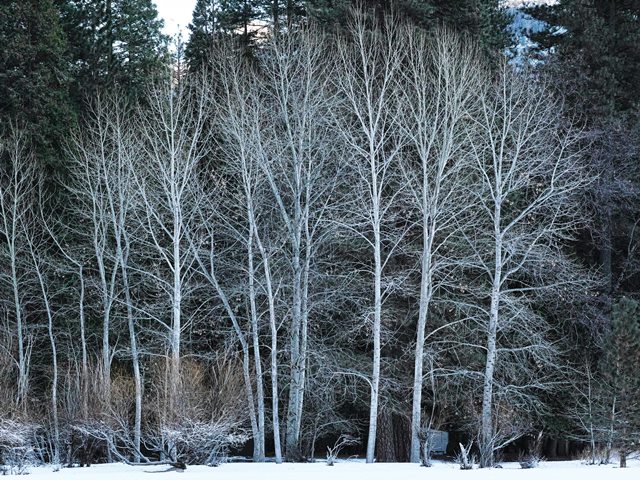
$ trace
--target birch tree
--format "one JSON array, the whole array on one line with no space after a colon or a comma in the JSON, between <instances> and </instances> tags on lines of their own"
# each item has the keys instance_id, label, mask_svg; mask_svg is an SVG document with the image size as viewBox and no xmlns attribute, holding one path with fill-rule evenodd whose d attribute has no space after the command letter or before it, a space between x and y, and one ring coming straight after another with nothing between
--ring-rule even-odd
<instances>
[{"instance_id":1,"label":"birch tree","mask_svg":"<svg viewBox=\"0 0 640 480\"><path fill-rule=\"evenodd\" d=\"M29 252L25 239L25 233L32 227L33 217L33 207L36 193L35 174L35 164L30 154L25 134L13 125L0 146L2 155L7 160L0 173L0 231L3 241L3 249L9 268L0 275L1 280L8 284L12 295L12 307L15 324L17 351L16 363L17 367L17 389L15 403L20 410L25 411L29 384L29 373L32 343L25 321L25 305L28 300L25 296L25 260L29 258Z\"/></svg>"},{"instance_id":2,"label":"birch tree","mask_svg":"<svg viewBox=\"0 0 640 480\"><path fill-rule=\"evenodd\" d=\"M290 358L290 375L286 421L286 456L289 461L301 460L300 443L308 349L309 320L312 310L309 300L313 263L319 247L325 238L322 231L328 199L335 183L329 160L333 135L330 129L330 110L335 101L328 86L333 70L324 57L329 46L322 33L310 28L299 33L275 38L267 50L263 67L264 80L262 93L267 111L263 127L258 160L261 170L269 185L276 212L285 230L290 279L286 283L291 287L291 302L289 332L287 347ZM264 261L263 248L257 235L256 242Z\"/></svg>"},{"instance_id":3,"label":"birch tree","mask_svg":"<svg viewBox=\"0 0 640 480\"><path fill-rule=\"evenodd\" d=\"M479 91L480 109L475 121L475 132L469 136L479 182L473 186L478 210L474 238L467 237L479 271L486 280L487 290L482 293L487 304L480 308L484 321L486 340L482 347L486 354L483 379L482 406L479 433L480 462L483 468L493 465L493 452L513 439L513 435L502 438L495 428L494 402L497 395L512 395L518 390L496 382L496 374L500 369L522 367L533 361L539 370L544 365L553 366L555 360L554 349L547 339L543 316L532 309L532 298L542 292L553 290L559 293L576 288L585 289L588 284L564 252L561 245L571 239L579 223L579 209L574 197L588 181L580 162L578 145L579 135L562 121L562 101L556 99L548 86L531 82L510 71L508 66L503 65L496 79ZM539 390L544 387L542 382L537 383L534 375L529 386Z\"/></svg>"},{"instance_id":4,"label":"birch tree","mask_svg":"<svg viewBox=\"0 0 640 480\"><path fill-rule=\"evenodd\" d=\"M373 303L371 310L372 362L369 426L366 460L370 463L374 462L380 383L381 345L381 327L385 297L392 284L383 285L383 271L392 254L393 247L386 247L388 238L383 238L385 227L392 213L393 198L401 191L394 183L394 175L398 173L398 156L401 148L395 116L398 112L397 89L402 61L402 47L399 43L399 23L393 18L385 17L380 25L376 25L376 20L361 12L354 12L348 38L338 39L338 71L336 76L336 89L345 100L338 129L343 133L349 156L353 158L355 196L352 219L342 225L358 234L362 227L362 236L370 248L373 259L373 283L372 287Z\"/></svg>"},{"instance_id":5,"label":"birch tree","mask_svg":"<svg viewBox=\"0 0 640 480\"><path fill-rule=\"evenodd\" d=\"M183 317L183 303L190 294L189 280L193 274L193 256L188 244L187 234L194 229L199 198L196 193L198 166L210 148L208 144L209 128L207 124L208 104L204 78L188 82L174 82L172 78L166 78L155 85L148 93L148 107L140 112L136 132L140 137L141 153L133 167L135 182L141 204L140 223L144 225L146 250L155 253L162 268L143 272L158 284L165 295L171 312L169 321L165 320L161 312L144 312L156 320L166 335L169 359L169 411L173 410L179 389L181 348L181 334L188 324Z\"/></svg>"},{"instance_id":6,"label":"birch tree","mask_svg":"<svg viewBox=\"0 0 640 480\"><path fill-rule=\"evenodd\" d=\"M417 320L412 405L411 462L420 462L420 446L419 435L421 428L424 352L429 311L433 297L439 287L439 278L452 268L453 259L444 250L451 242L456 230L456 220L467 206L463 197L465 178L468 174L466 148L466 122L474 105L473 93L477 88L479 64L474 57L474 47L459 39L451 32L441 29L430 35L412 28L405 28L407 58L403 79L404 88L402 102L407 111L399 120L415 159L408 159L407 182L419 214L418 224L421 232L419 312Z\"/></svg>"}]
</instances>

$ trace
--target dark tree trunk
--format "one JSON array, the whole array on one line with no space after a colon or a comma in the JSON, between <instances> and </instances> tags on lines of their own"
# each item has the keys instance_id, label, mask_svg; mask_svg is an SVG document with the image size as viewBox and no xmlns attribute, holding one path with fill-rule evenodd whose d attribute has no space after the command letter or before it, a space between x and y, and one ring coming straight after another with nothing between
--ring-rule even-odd
<instances>
[{"instance_id":1,"label":"dark tree trunk","mask_svg":"<svg viewBox=\"0 0 640 480\"><path fill-rule=\"evenodd\" d=\"M391 462L396 462L397 460L395 448L395 439L392 416L387 407L381 405L378 414L378 418L376 444L376 460L378 463Z\"/></svg>"},{"instance_id":2,"label":"dark tree trunk","mask_svg":"<svg viewBox=\"0 0 640 480\"><path fill-rule=\"evenodd\" d=\"M378 429L376 443L376 461L381 463L404 462L409 461L410 455L410 445L411 431L409 419L395 413L385 406L381 406L378 416Z\"/></svg>"},{"instance_id":3,"label":"dark tree trunk","mask_svg":"<svg viewBox=\"0 0 640 480\"><path fill-rule=\"evenodd\" d=\"M562 458L567 458L569 455L568 449L568 445L569 443L567 439L562 439L558 441L558 455Z\"/></svg>"},{"instance_id":4,"label":"dark tree trunk","mask_svg":"<svg viewBox=\"0 0 640 480\"><path fill-rule=\"evenodd\" d=\"M548 459L552 460L556 458L557 458L557 450L558 442L557 438L552 437L548 437L546 442L545 449L545 457Z\"/></svg>"}]
</instances>

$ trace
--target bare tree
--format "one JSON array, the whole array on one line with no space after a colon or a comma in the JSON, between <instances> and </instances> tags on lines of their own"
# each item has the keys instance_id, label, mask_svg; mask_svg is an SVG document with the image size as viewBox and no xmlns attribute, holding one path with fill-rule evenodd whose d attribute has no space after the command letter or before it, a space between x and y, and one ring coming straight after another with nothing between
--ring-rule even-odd
<instances>
[{"instance_id":1,"label":"bare tree","mask_svg":"<svg viewBox=\"0 0 640 480\"><path fill-rule=\"evenodd\" d=\"M275 38L267 49L263 66L262 96L266 109L261 131L262 138L259 143L258 162L270 188L276 212L282 222L285 234L290 274L291 301L289 335L287 349L290 356L290 377L286 424L286 456L289 461L301 459L300 443L308 349L309 319L312 308L309 298L311 290L311 272L318 249L326 237L322 228L330 196L336 181L329 162L334 134L330 129L330 110L335 100L328 87L333 68L324 60L328 46L323 34L311 27L298 33ZM254 231L263 262L268 261L258 231Z\"/></svg>"},{"instance_id":2,"label":"bare tree","mask_svg":"<svg viewBox=\"0 0 640 480\"><path fill-rule=\"evenodd\" d=\"M261 139L261 126L264 119L263 107L259 93L259 81L242 57L233 56L218 63L220 93L217 102L216 124L220 134L220 158L222 162L222 176L235 180L225 185L225 199L215 197L218 191L206 192L211 201L208 211L214 214L207 221L220 228L230 245L240 245L244 252L241 257L246 275L246 292L255 377L255 415L252 419L255 461L265 461L265 397L260 349L260 318L256 264L258 257L257 247L263 260L268 298L272 349L271 354L271 367L274 443L277 463L282 462L278 405L277 336L275 313L275 300L271 280L271 271L266 251L259 230L258 219L264 183L260 178L260 169L257 156ZM249 351L247 338L235 314L229 314L243 351L243 362L248 373ZM208 277L213 280L214 270L212 262L215 252L210 249ZM216 279L217 288L228 304L227 287L222 287ZM210 243L215 241L215 232L207 229ZM247 393L252 388L247 377Z\"/></svg>"},{"instance_id":3,"label":"bare tree","mask_svg":"<svg viewBox=\"0 0 640 480\"><path fill-rule=\"evenodd\" d=\"M496 396L496 374L498 366L513 368L525 366L528 358L540 365L553 365L554 351L546 336L547 332L542 316L531 308L532 297L550 290L560 292L575 288L585 289L588 284L562 250L561 243L570 239L579 224L579 209L575 201L576 195L588 180L579 162L578 135L571 127L563 127L562 104L547 86L526 81L503 65L496 80L479 91L480 110L475 122L476 130L470 137L479 183L472 186L478 211L474 237L466 237L475 257L475 266L486 280L487 289L481 295L488 305L479 307L485 319L486 350L479 441L481 467L493 465L493 453L518 432L508 435L500 442L495 426L494 400ZM531 388L542 388L544 382L537 382L535 376L529 377ZM500 337L509 338L507 344L501 345ZM512 395L518 390L502 387ZM527 336L517 336L525 331Z\"/></svg>"},{"instance_id":4,"label":"bare tree","mask_svg":"<svg viewBox=\"0 0 640 480\"><path fill-rule=\"evenodd\" d=\"M96 262L98 267L99 287L102 299L103 315L102 358L108 403L111 359L109 337L110 324L115 304L121 295L126 312L130 351L135 388L135 401L133 450L136 462L140 460L142 417L142 379L133 305L130 292L130 260L132 220L132 211L134 207L133 180L133 170L138 152L131 121L132 110L115 96L98 98L92 106L91 115L86 123L83 134L77 133L69 147L73 160L74 183L68 188L79 202L75 213L81 216L89 215L90 234Z\"/></svg>"},{"instance_id":5,"label":"bare tree","mask_svg":"<svg viewBox=\"0 0 640 480\"><path fill-rule=\"evenodd\" d=\"M146 251L155 252L161 267L143 272L155 281L167 296L171 312L170 321L166 323L161 312L145 312L157 321L166 334L169 356L170 398L175 399L179 391L181 347L181 334L188 324L183 319L183 303L189 295L189 280L193 274L193 256L188 244L187 234L194 227L199 199L196 194L197 170L200 162L208 152L208 105L205 79L174 83L172 78L166 78L156 84L147 95L149 106L137 115L138 124L135 130L140 137L141 154L137 157L133 167L133 173L141 207L140 223L145 227Z\"/></svg>"},{"instance_id":6,"label":"bare tree","mask_svg":"<svg viewBox=\"0 0 640 480\"><path fill-rule=\"evenodd\" d=\"M380 382L381 346L381 326L385 296L392 284L383 285L383 272L394 248L385 248L389 238L383 238L384 228L392 214L391 208L394 198L401 190L393 181L394 175L398 173L398 157L401 147L395 115L398 111L396 90L402 62L402 46L398 44L400 26L396 19L385 17L380 25L376 25L377 20L360 11L353 13L349 37L338 40L338 71L336 76L336 87L345 100L339 126L350 155L353 155L354 183L353 219L343 222L344 226L361 235L370 247L373 258L373 298L371 327L373 344L369 430L366 459L368 463L374 462Z\"/></svg>"},{"instance_id":7,"label":"bare tree","mask_svg":"<svg viewBox=\"0 0 640 480\"><path fill-rule=\"evenodd\" d=\"M43 229L32 228L25 236L32 262L33 274L36 276L40 292L42 305L47 321L47 332L51 349L52 369L50 401L51 412L51 463L56 464L60 463L60 449L61 445L60 432L60 424L58 408L58 392L59 375L58 366L57 335L54 329L54 308L52 304L52 283L47 276L48 264L48 250L43 233ZM37 229L41 232L36 233Z\"/></svg>"},{"instance_id":8,"label":"bare tree","mask_svg":"<svg viewBox=\"0 0 640 480\"><path fill-rule=\"evenodd\" d=\"M421 230L422 246L420 253L420 292L416 339L412 407L411 462L420 462L420 441L422 402L424 354L428 316L433 297L438 289L440 277L450 270L455 259L444 251L457 230L456 222L468 205L462 195L469 171L466 153L466 123L475 105L473 93L477 88L479 64L475 58L474 46L459 39L451 31L439 30L430 35L413 28L405 28L403 34L406 38L407 61L402 80L404 86L402 101L407 113L399 118L399 122L415 157L408 157L407 182L419 214L418 226Z\"/></svg>"},{"instance_id":9,"label":"bare tree","mask_svg":"<svg viewBox=\"0 0 640 480\"><path fill-rule=\"evenodd\" d=\"M92 246L94 259L98 272L98 289L100 293L102 316L102 369L106 383L105 390L108 401L112 354L110 340L111 321L118 288L119 258L113 251L111 242L114 235L109 213L109 193L104 182L108 177L108 169L117 149L111 125L113 114L117 114L121 107L115 97L97 97L90 107L88 118L82 128L73 131L68 142L67 152L70 158L70 180L67 187L73 201L74 213L81 221L81 226L85 222L90 227L86 230L71 229L81 238L85 236Z\"/></svg>"},{"instance_id":10,"label":"bare tree","mask_svg":"<svg viewBox=\"0 0 640 480\"><path fill-rule=\"evenodd\" d=\"M86 283L84 265L85 260L79 252L69 247L64 238L47 220L47 215L45 211L45 205L40 195L38 212L40 216L40 225L58 250L71 265L71 271L77 273L78 277L78 289L77 293L78 297L77 309L80 334L80 341L81 361L79 383L81 407L80 406L81 416L84 421L88 421L89 411L89 389L90 385L89 372L89 358L87 340L87 332L85 306L86 290ZM55 265L56 270L69 274L69 268L61 262Z\"/></svg>"},{"instance_id":11,"label":"bare tree","mask_svg":"<svg viewBox=\"0 0 640 480\"><path fill-rule=\"evenodd\" d=\"M24 262L29 255L23 235L33 226L33 206L36 194L35 171L35 164L29 150L28 141L24 133L15 126L11 126L11 129L0 145L2 155L6 158L6 165L2 165L0 173L0 233L3 239L5 253L9 268L7 272L1 274L0 278L10 286L12 295L17 351L17 389L15 403L20 409L25 410L29 383L29 371L31 352L31 341L26 328L24 314L25 299L24 292Z\"/></svg>"}]
</instances>

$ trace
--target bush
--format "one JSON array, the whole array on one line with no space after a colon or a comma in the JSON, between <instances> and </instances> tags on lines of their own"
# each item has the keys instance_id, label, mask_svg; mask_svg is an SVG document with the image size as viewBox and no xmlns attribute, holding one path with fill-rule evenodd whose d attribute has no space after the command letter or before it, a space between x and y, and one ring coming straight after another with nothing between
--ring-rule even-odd
<instances>
[{"instance_id":1,"label":"bush","mask_svg":"<svg viewBox=\"0 0 640 480\"><path fill-rule=\"evenodd\" d=\"M3 464L0 472L4 475L24 475L29 473L28 467L34 464L36 460L35 451L33 445L33 437L36 427L32 425L13 420L5 420L0 420L0 458Z\"/></svg>"},{"instance_id":2,"label":"bush","mask_svg":"<svg viewBox=\"0 0 640 480\"><path fill-rule=\"evenodd\" d=\"M327 447L327 455L326 466L333 466L343 448L350 445L355 445L359 443L358 439L350 435L346 434L341 434L332 447Z\"/></svg>"},{"instance_id":3,"label":"bush","mask_svg":"<svg viewBox=\"0 0 640 480\"><path fill-rule=\"evenodd\" d=\"M542 444L543 432L539 432L535 440L534 444L529 453L525 455L521 452L519 456L518 461L522 469L529 469L538 467L541 460L543 460L541 452L542 452Z\"/></svg>"},{"instance_id":4,"label":"bush","mask_svg":"<svg viewBox=\"0 0 640 480\"><path fill-rule=\"evenodd\" d=\"M461 470L471 470L476 462L475 455L470 454L473 442L471 440L467 446L465 446L459 442L460 451L456 457L456 461L459 465Z\"/></svg>"}]
</instances>

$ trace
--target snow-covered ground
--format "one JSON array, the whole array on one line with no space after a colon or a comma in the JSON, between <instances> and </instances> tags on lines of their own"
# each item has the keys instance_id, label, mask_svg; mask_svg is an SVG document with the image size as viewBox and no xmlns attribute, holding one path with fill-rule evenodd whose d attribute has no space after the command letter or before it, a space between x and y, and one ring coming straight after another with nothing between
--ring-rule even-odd
<instances>
[{"instance_id":1,"label":"snow-covered ground","mask_svg":"<svg viewBox=\"0 0 640 480\"><path fill-rule=\"evenodd\" d=\"M544 462L536 469L522 470L517 463L504 463L502 469L479 469L471 471L461 471L454 463L437 463L429 469L412 464L368 464L352 461L343 461L330 468L321 462L310 464L275 464L229 463L216 468L201 466L189 466L185 472L166 472L150 475L150 472L160 472L167 467L132 467L120 464L95 465L88 468L63 469L54 473L51 468L43 467L31 468L29 478L52 480L83 479L100 480L171 479L176 478L195 480L371 480L502 480L574 480L640 479L640 461L631 460L627 469L619 469L615 465L601 466L587 466L578 461L556 462Z\"/></svg>"}]
</instances>

